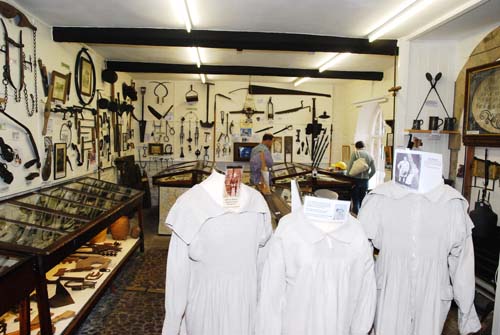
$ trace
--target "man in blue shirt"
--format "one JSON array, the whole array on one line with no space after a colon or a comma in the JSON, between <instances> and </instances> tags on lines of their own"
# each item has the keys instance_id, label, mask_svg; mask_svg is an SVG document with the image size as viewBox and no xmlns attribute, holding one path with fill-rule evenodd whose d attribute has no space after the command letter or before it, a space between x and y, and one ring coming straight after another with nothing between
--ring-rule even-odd
<instances>
[{"instance_id":1,"label":"man in blue shirt","mask_svg":"<svg viewBox=\"0 0 500 335\"><path fill-rule=\"evenodd\" d=\"M271 169L273 165L272 155L270 151L272 145L273 139L273 134L264 134L263 138L262 143L254 147L251 152L250 159L251 183L255 185L261 184L264 182L261 171L265 171Z\"/></svg>"}]
</instances>

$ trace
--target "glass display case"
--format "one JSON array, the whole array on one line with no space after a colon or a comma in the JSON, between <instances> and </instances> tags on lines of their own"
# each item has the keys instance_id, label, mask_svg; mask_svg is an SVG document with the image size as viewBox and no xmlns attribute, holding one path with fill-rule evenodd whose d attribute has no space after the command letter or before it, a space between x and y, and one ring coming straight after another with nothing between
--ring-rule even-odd
<instances>
[{"instance_id":1,"label":"glass display case","mask_svg":"<svg viewBox=\"0 0 500 335\"><path fill-rule=\"evenodd\" d=\"M153 184L162 187L191 187L199 183L209 176L215 167L215 162L203 161L191 161L189 162L184 162L172 165L158 173L152 177Z\"/></svg>"},{"instance_id":2,"label":"glass display case","mask_svg":"<svg viewBox=\"0 0 500 335\"><path fill-rule=\"evenodd\" d=\"M39 309L42 335L50 334L52 329L49 312L45 273L120 217L137 211L140 230L140 240L137 246L144 250L144 243L142 221L142 191L127 188L92 178L84 177L0 202L0 250L36 256L37 295L41 305ZM17 261L13 258L0 258L0 274Z\"/></svg>"}]
</instances>

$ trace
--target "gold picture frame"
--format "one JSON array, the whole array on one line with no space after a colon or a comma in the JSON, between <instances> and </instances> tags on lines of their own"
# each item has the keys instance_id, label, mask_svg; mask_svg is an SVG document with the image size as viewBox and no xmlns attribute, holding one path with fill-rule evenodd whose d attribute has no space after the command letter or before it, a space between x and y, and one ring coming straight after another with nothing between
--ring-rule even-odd
<instances>
[{"instance_id":1,"label":"gold picture frame","mask_svg":"<svg viewBox=\"0 0 500 335\"><path fill-rule=\"evenodd\" d=\"M66 167L66 163L67 151L66 143L55 143L54 148L54 180L65 178L67 173Z\"/></svg>"},{"instance_id":2,"label":"gold picture frame","mask_svg":"<svg viewBox=\"0 0 500 335\"><path fill-rule=\"evenodd\" d=\"M53 87L52 97L51 101L59 101L64 104L66 103L69 83L69 75L65 75L61 73L56 71L52 71L51 76L51 84Z\"/></svg>"},{"instance_id":3,"label":"gold picture frame","mask_svg":"<svg viewBox=\"0 0 500 335\"><path fill-rule=\"evenodd\" d=\"M93 80L92 70L92 66L91 62L87 59L82 57L81 59L80 76L80 86L81 94L88 97L92 96Z\"/></svg>"}]
</instances>

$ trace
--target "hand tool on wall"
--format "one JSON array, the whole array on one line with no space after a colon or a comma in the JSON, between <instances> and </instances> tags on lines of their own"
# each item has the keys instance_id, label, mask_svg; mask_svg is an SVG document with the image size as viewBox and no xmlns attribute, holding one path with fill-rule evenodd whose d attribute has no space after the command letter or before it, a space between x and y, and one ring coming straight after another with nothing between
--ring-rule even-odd
<instances>
[{"instance_id":1,"label":"hand tool on wall","mask_svg":"<svg viewBox=\"0 0 500 335\"><path fill-rule=\"evenodd\" d=\"M318 151L315 162L313 162L313 166L317 168L320 164L329 145L329 137L330 136L326 135L326 139L323 142L320 149Z\"/></svg>"},{"instance_id":2,"label":"hand tool on wall","mask_svg":"<svg viewBox=\"0 0 500 335\"><path fill-rule=\"evenodd\" d=\"M183 144L184 136L185 136L184 133L184 124L185 118L183 117L181 118L180 135L180 142L181 146Z\"/></svg>"},{"instance_id":3,"label":"hand tool on wall","mask_svg":"<svg viewBox=\"0 0 500 335\"><path fill-rule=\"evenodd\" d=\"M172 104L168 109L162 116L162 118L164 118L169 114L172 109L173 109L174 105Z\"/></svg>"},{"instance_id":4,"label":"hand tool on wall","mask_svg":"<svg viewBox=\"0 0 500 335\"><path fill-rule=\"evenodd\" d=\"M188 136L187 141L189 144L192 143L193 140L191 136L191 120L189 120L189 125Z\"/></svg>"},{"instance_id":5,"label":"hand tool on wall","mask_svg":"<svg viewBox=\"0 0 500 335\"><path fill-rule=\"evenodd\" d=\"M279 115L291 113L297 112L303 109L309 109L310 111L311 107L309 106L304 106L303 104L303 100L301 100L300 104L302 104L298 107L296 107L281 111L276 112L277 115Z\"/></svg>"},{"instance_id":6,"label":"hand tool on wall","mask_svg":"<svg viewBox=\"0 0 500 335\"><path fill-rule=\"evenodd\" d=\"M47 132L48 122L50 117L51 109L51 102L53 95L53 83L49 84L49 89L47 99L44 108L44 122L43 124L42 135L45 136Z\"/></svg>"},{"instance_id":7,"label":"hand tool on wall","mask_svg":"<svg viewBox=\"0 0 500 335\"><path fill-rule=\"evenodd\" d=\"M198 148L195 152L196 159L198 160L200 155L201 155L201 152Z\"/></svg>"},{"instance_id":8,"label":"hand tool on wall","mask_svg":"<svg viewBox=\"0 0 500 335\"><path fill-rule=\"evenodd\" d=\"M231 121L229 127L229 135L233 135L233 131L234 123L235 122ZM229 123L229 119L228 117L228 121Z\"/></svg>"},{"instance_id":9,"label":"hand tool on wall","mask_svg":"<svg viewBox=\"0 0 500 335\"><path fill-rule=\"evenodd\" d=\"M204 142L207 143L208 141L208 139L211 134L210 132L204 132L205 137Z\"/></svg>"},{"instance_id":10,"label":"hand tool on wall","mask_svg":"<svg viewBox=\"0 0 500 335\"><path fill-rule=\"evenodd\" d=\"M156 110L156 109L149 105L147 107L149 111L156 119L160 120L162 119L162 115L157 111Z\"/></svg>"},{"instance_id":11,"label":"hand tool on wall","mask_svg":"<svg viewBox=\"0 0 500 335\"><path fill-rule=\"evenodd\" d=\"M296 141L294 142L300 143L300 134L301 130L299 129L297 129L296 132Z\"/></svg>"},{"instance_id":12,"label":"hand tool on wall","mask_svg":"<svg viewBox=\"0 0 500 335\"><path fill-rule=\"evenodd\" d=\"M157 104L162 104L164 103L164 99L168 96L169 93L168 88L166 84L170 82L151 81L151 83L155 83L156 85L153 91L153 92L156 97ZM161 98L161 102L160 100L160 96L158 92L162 89L164 90L164 93Z\"/></svg>"},{"instance_id":13,"label":"hand tool on wall","mask_svg":"<svg viewBox=\"0 0 500 335\"><path fill-rule=\"evenodd\" d=\"M441 72L437 73L435 77L433 78L431 74L427 72L425 75L431 86L429 90L415 119L418 119L419 116L424 107L431 92L434 90L448 118L450 117L438 91L437 92L436 86L438 82L442 77L442 73Z\"/></svg>"},{"instance_id":14,"label":"hand tool on wall","mask_svg":"<svg viewBox=\"0 0 500 335\"><path fill-rule=\"evenodd\" d=\"M12 173L8 170L7 164L3 163L0 163L0 179L1 179L7 184L11 184L14 179L14 177Z\"/></svg>"},{"instance_id":15,"label":"hand tool on wall","mask_svg":"<svg viewBox=\"0 0 500 335\"><path fill-rule=\"evenodd\" d=\"M229 97L223 94L217 93L214 97L214 118L215 118L217 111L217 98L219 97L228 100L232 101L233 100ZM221 124L223 125L225 120L224 119L224 111L221 111Z\"/></svg>"},{"instance_id":16,"label":"hand tool on wall","mask_svg":"<svg viewBox=\"0 0 500 335\"><path fill-rule=\"evenodd\" d=\"M207 87L206 106L206 121L204 122L200 120L200 123L201 127L206 128L211 128L214 126L214 122L209 122L209 107L210 89L210 85L215 85L212 83L208 83L207 81L206 85Z\"/></svg>"},{"instance_id":17,"label":"hand tool on wall","mask_svg":"<svg viewBox=\"0 0 500 335\"><path fill-rule=\"evenodd\" d=\"M190 90L187 91L185 95L186 102L189 104L193 104L198 102L199 99L198 94L194 89L193 91L193 85L190 85Z\"/></svg>"},{"instance_id":18,"label":"hand tool on wall","mask_svg":"<svg viewBox=\"0 0 500 335\"><path fill-rule=\"evenodd\" d=\"M267 130L269 130L273 128L274 128L274 126L270 126L268 127L267 127L260 129L256 131L255 132L255 133L259 133L263 132Z\"/></svg>"},{"instance_id":19,"label":"hand tool on wall","mask_svg":"<svg viewBox=\"0 0 500 335\"><path fill-rule=\"evenodd\" d=\"M209 146L205 146L203 147L204 151L204 155L203 159L204 161L208 161L209 160L209 156L208 152Z\"/></svg>"},{"instance_id":20,"label":"hand tool on wall","mask_svg":"<svg viewBox=\"0 0 500 335\"><path fill-rule=\"evenodd\" d=\"M198 146L199 140L199 128L197 123L195 127L194 142L195 146Z\"/></svg>"},{"instance_id":21,"label":"hand tool on wall","mask_svg":"<svg viewBox=\"0 0 500 335\"><path fill-rule=\"evenodd\" d=\"M41 59L39 57L38 61L38 65L40 72L40 73L42 80L42 85L44 93L44 96L47 97L49 93L49 82L48 73L45 65L43 64Z\"/></svg>"},{"instance_id":22,"label":"hand tool on wall","mask_svg":"<svg viewBox=\"0 0 500 335\"><path fill-rule=\"evenodd\" d=\"M221 149L220 144L221 143L217 143L216 150L217 158L221 157L220 156Z\"/></svg>"},{"instance_id":23,"label":"hand tool on wall","mask_svg":"<svg viewBox=\"0 0 500 335\"><path fill-rule=\"evenodd\" d=\"M330 117L325 110L320 116L317 117L320 119L329 119Z\"/></svg>"},{"instance_id":24,"label":"hand tool on wall","mask_svg":"<svg viewBox=\"0 0 500 335\"><path fill-rule=\"evenodd\" d=\"M274 105L272 101L272 97L269 97L269 99L267 103L267 116L268 120L273 120L274 118Z\"/></svg>"},{"instance_id":25,"label":"hand tool on wall","mask_svg":"<svg viewBox=\"0 0 500 335\"><path fill-rule=\"evenodd\" d=\"M141 119L139 122L140 140L141 143L145 142L144 141L146 127L147 121L144 120L144 109L145 101L146 87L140 87L140 91L142 99Z\"/></svg>"},{"instance_id":26,"label":"hand tool on wall","mask_svg":"<svg viewBox=\"0 0 500 335\"><path fill-rule=\"evenodd\" d=\"M309 143L307 135L306 137L306 149L304 153L306 155L310 154L309 153Z\"/></svg>"},{"instance_id":27,"label":"hand tool on wall","mask_svg":"<svg viewBox=\"0 0 500 335\"><path fill-rule=\"evenodd\" d=\"M289 125L273 133L273 135L275 135L285 131L293 129L293 125Z\"/></svg>"},{"instance_id":28,"label":"hand tool on wall","mask_svg":"<svg viewBox=\"0 0 500 335\"><path fill-rule=\"evenodd\" d=\"M14 158L14 151L11 146L10 146L4 142L4 140L1 136L0 138L0 157L7 162L12 162L12 161Z\"/></svg>"},{"instance_id":29,"label":"hand tool on wall","mask_svg":"<svg viewBox=\"0 0 500 335\"><path fill-rule=\"evenodd\" d=\"M52 145L52 141L50 137L44 137L45 155L45 161L42 170L42 179L43 181L47 181L50 177L52 169L52 152L53 148Z\"/></svg>"},{"instance_id":30,"label":"hand tool on wall","mask_svg":"<svg viewBox=\"0 0 500 335\"><path fill-rule=\"evenodd\" d=\"M181 145L181 150L180 157L181 159L185 157L184 155L183 148Z\"/></svg>"},{"instance_id":31,"label":"hand tool on wall","mask_svg":"<svg viewBox=\"0 0 500 335\"><path fill-rule=\"evenodd\" d=\"M221 118L221 124L224 125L225 116L225 112L223 111L220 112Z\"/></svg>"}]
</instances>

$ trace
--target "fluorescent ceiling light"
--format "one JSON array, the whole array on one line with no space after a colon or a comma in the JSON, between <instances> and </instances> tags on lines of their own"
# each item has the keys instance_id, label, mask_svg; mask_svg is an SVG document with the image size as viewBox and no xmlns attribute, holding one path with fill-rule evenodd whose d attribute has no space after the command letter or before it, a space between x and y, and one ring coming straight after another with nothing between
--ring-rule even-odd
<instances>
[{"instance_id":1,"label":"fluorescent ceiling light","mask_svg":"<svg viewBox=\"0 0 500 335\"><path fill-rule=\"evenodd\" d=\"M348 52L346 53L339 53L337 54L324 64L323 65L319 67L319 72L323 72L328 69L332 67L340 62L352 54Z\"/></svg>"},{"instance_id":2,"label":"fluorescent ceiling light","mask_svg":"<svg viewBox=\"0 0 500 335\"><path fill-rule=\"evenodd\" d=\"M202 61L201 63L200 51L199 47L191 47L191 51L193 59L199 69L201 66Z\"/></svg>"},{"instance_id":3,"label":"fluorescent ceiling light","mask_svg":"<svg viewBox=\"0 0 500 335\"><path fill-rule=\"evenodd\" d=\"M177 0L180 1L182 6L183 12L183 20L185 24L186 31L189 33L191 32L192 26L192 22L191 15L189 9L188 0Z\"/></svg>"},{"instance_id":4,"label":"fluorescent ceiling light","mask_svg":"<svg viewBox=\"0 0 500 335\"><path fill-rule=\"evenodd\" d=\"M294 86L296 87L307 81L311 79L310 77L303 77L298 79L294 82Z\"/></svg>"},{"instance_id":5,"label":"fluorescent ceiling light","mask_svg":"<svg viewBox=\"0 0 500 335\"><path fill-rule=\"evenodd\" d=\"M202 73L199 74L200 78L200 79L204 85L206 82L206 75Z\"/></svg>"},{"instance_id":6,"label":"fluorescent ceiling light","mask_svg":"<svg viewBox=\"0 0 500 335\"><path fill-rule=\"evenodd\" d=\"M453 9L444 15L440 17L426 25L420 28L408 35L402 38L404 40L411 40L419 37L424 34L433 30L449 22L473 9L482 5L486 3L491 0L471 0Z\"/></svg>"},{"instance_id":7,"label":"fluorescent ceiling light","mask_svg":"<svg viewBox=\"0 0 500 335\"><path fill-rule=\"evenodd\" d=\"M371 33L368 37L370 42L372 42L385 35L417 14L431 4L433 0L420 0L407 8Z\"/></svg>"},{"instance_id":8,"label":"fluorescent ceiling light","mask_svg":"<svg viewBox=\"0 0 500 335\"><path fill-rule=\"evenodd\" d=\"M402 3L393 10L390 10L389 13L374 25L369 28L364 35L368 35L372 33L376 30L381 27L389 21L394 18L402 12L407 8L417 1L418 0L407 0Z\"/></svg>"}]
</instances>

